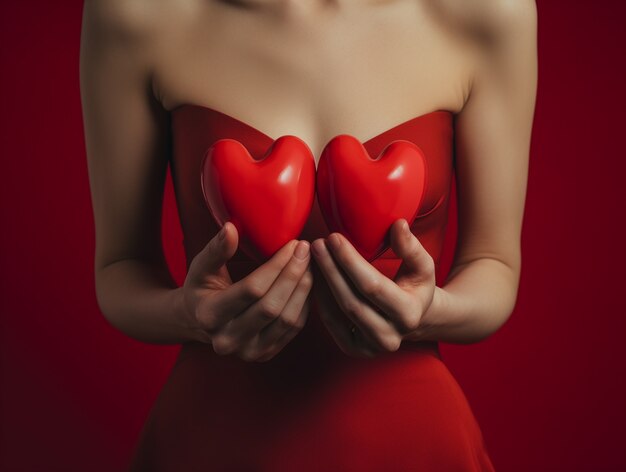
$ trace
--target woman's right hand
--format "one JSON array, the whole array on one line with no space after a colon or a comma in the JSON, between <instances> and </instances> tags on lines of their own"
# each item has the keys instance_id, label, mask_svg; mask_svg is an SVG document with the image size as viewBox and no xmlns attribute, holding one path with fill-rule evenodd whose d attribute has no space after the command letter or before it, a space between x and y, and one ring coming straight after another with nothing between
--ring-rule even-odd
<instances>
[{"instance_id":1,"label":"woman's right hand","mask_svg":"<svg viewBox=\"0 0 626 472\"><path fill-rule=\"evenodd\" d=\"M211 343L215 352L220 355L237 354L242 360L263 362L272 359L304 327L309 311L309 295L313 280L310 264L310 244L306 241L291 240L281 248L268 260L245 277L233 284L225 264L236 252L238 245L238 234L235 226L227 221L223 227L192 260L183 287L184 310L188 323L198 335L197 341Z\"/></svg>"}]
</instances>

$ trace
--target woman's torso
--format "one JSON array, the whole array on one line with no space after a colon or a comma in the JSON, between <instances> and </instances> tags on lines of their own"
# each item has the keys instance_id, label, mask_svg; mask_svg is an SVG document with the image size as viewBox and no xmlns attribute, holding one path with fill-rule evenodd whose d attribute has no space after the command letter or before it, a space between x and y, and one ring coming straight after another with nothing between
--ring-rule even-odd
<instances>
[{"instance_id":1,"label":"woman's torso","mask_svg":"<svg viewBox=\"0 0 626 472\"><path fill-rule=\"evenodd\" d=\"M450 124L444 115L432 115L436 109L450 112L448 118L461 110L469 94L474 63L474 46L457 25L462 15L444 2L437 5L424 1L346 1L334 7L326 2L235 1L166 2L157 14L165 18L152 45L153 89L162 106L174 116L173 140L180 139L174 127L194 117L216 119L215 109L242 121L241 136L256 130L274 138L290 133L307 142L317 162L326 142L339 133L351 134L363 142L415 117L428 116L429 123L421 126L422 140L433 129L444 143L439 190L445 204L411 227L413 233L430 241L424 246L436 257L441 249L452 165ZM185 344L145 427L135 463L137 469L153 461L164 470L184 457L196 464L255 464L259 470L290 470L325 467L373 469L395 456L399 467L420 463L426 469L446 457L454 465L473 463L471 470L490 470L480 433L460 388L440 360L436 346L426 343L373 360L351 359L332 347L326 335L326 350L312 351L323 329L318 321L315 332L306 328L269 363L247 363L232 356L217 356L208 345ZM190 201L199 209L198 191L187 188L200 182L183 179L185 166L174 142L172 167L188 262L216 232L216 225L206 220L199 229ZM301 237L309 240L324 236L317 204ZM256 266L241 255L228 267L234 282ZM393 258L372 263L391 277L400 263ZM200 105L189 109L175 118L186 104ZM317 318L312 312L307 325ZM384 145L381 140L372 151Z\"/></svg>"}]
</instances>

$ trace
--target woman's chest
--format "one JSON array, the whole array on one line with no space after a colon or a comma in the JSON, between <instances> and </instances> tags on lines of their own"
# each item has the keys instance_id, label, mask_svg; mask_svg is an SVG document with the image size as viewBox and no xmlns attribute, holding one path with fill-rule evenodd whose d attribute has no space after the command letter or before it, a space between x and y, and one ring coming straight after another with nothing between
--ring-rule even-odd
<instances>
[{"instance_id":1,"label":"woman's chest","mask_svg":"<svg viewBox=\"0 0 626 472\"><path fill-rule=\"evenodd\" d=\"M219 2L211 2L203 8L193 6L190 11L173 13L168 27L155 43L154 87L163 106L170 111L185 103L206 105L235 117L273 138L286 134L296 135L307 143L317 159L326 143L336 134L347 133L365 141L406 120L438 109L456 112L462 108L469 79L470 65L461 41L416 2L398 2L354 5L321 11L305 6L278 11L266 7L246 9Z\"/></svg>"}]
</instances>

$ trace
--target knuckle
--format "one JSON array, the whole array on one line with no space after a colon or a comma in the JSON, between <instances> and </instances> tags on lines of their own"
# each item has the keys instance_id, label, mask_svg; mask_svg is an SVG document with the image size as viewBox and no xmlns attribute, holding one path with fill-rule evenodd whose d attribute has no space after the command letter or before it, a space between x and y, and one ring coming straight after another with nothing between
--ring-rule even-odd
<instances>
[{"instance_id":1,"label":"knuckle","mask_svg":"<svg viewBox=\"0 0 626 472\"><path fill-rule=\"evenodd\" d=\"M344 301L342 305L342 309L344 313L350 317L358 318L362 315L362 310L359 303L355 301Z\"/></svg>"},{"instance_id":2,"label":"knuckle","mask_svg":"<svg viewBox=\"0 0 626 472\"><path fill-rule=\"evenodd\" d=\"M210 333L214 333L219 327L217 317L211 314L206 314L199 319L199 323L202 329Z\"/></svg>"},{"instance_id":3,"label":"knuckle","mask_svg":"<svg viewBox=\"0 0 626 472\"><path fill-rule=\"evenodd\" d=\"M260 283L255 280L250 280L245 287L245 292L249 298L251 300L255 301L259 300L264 296L265 292Z\"/></svg>"},{"instance_id":4,"label":"knuckle","mask_svg":"<svg viewBox=\"0 0 626 472\"><path fill-rule=\"evenodd\" d=\"M270 320L273 320L280 316L281 312L281 307L277 306L276 303L269 300L264 299L258 303L258 313L263 317Z\"/></svg>"},{"instance_id":5,"label":"knuckle","mask_svg":"<svg viewBox=\"0 0 626 472\"><path fill-rule=\"evenodd\" d=\"M416 330L419 326L420 318L418 314L418 310L411 310L400 317L399 321L401 328L407 332L411 332Z\"/></svg>"},{"instance_id":6,"label":"knuckle","mask_svg":"<svg viewBox=\"0 0 626 472\"><path fill-rule=\"evenodd\" d=\"M195 312L195 319L200 327L205 330L209 332L215 331L218 327L218 318L214 312L214 311L209 308L204 308L197 306Z\"/></svg>"},{"instance_id":7,"label":"knuckle","mask_svg":"<svg viewBox=\"0 0 626 472\"><path fill-rule=\"evenodd\" d=\"M424 270L427 275L432 278L436 277L435 276L436 268L434 260L429 254L427 258L427 262L424 265Z\"/></svg>"},{"instance_id":8,"label":"knuckle","mask_svg":"<svg viewBox=\"0 0 626 472\"><path fill-rule=\"evenodd\" d=\"M235 342L230 337L222 335L212 337L212 346L214 351L219 355L223 356L228 355L234 352L235 348Z\"/></svg>"},{"instance_id":9,"label":"knuckle","mask_svg":"<svg viewBox=\"0 0 626 472\"><path fill-rule=\"evenodd\" d=\"M418 256L417 260L420 268L420 273L428 276L435 273L436 269L435 261L431 255L427 251L423 250Z\"/></svg>"},{"instance_id":10,"label":"knuckle","mask_svg":"<svg viewBox=\"0 0 626 472\"><path fill-rule=\"evenodd\" d=\"M313 283L313 276L311 272L307 271L301 278L299 284L304 288L308 290L312 287Z\"/></svg>"},{"instance_id":11,"label":"knuckle","mask_svg":"<svg viewBox=\"0 0 626 472\"><path fill-rule=\"evenodd\" d=\"M381 281L375 278L371 278L363 283L362 288L363 291L366 295L374 297L380 295L382 288Z\"/></svg>"},{"instance_id":12,"label":"knuckle","mask_svg":"<svg viewBox=\"0 0 626 472\"><path fill-rule=\"evenodd\" d=\"M301 268L294 264L289 264L283 271L282 276L287 280L291 282L296 283L300 281L301 275Z\"/></svg>"}]
</instances>

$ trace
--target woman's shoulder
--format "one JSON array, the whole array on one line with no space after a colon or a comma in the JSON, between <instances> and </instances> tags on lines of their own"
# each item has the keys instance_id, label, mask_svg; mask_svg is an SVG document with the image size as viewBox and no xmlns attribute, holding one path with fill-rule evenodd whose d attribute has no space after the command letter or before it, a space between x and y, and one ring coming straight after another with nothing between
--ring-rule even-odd
<instances>
[{"instance_id":1,"label":"woman's shoulder","mask_svg":"<svg viewBox=\"0 0 626 472\"><path fill-rule=\"evenodd\" d=\"M465 0L444 0L436 2L431 2L430 6L438 11L441 16L445 17L446 22L455 26L464 32L483 42L499 41L508 35L514 35L522 29L533 29L536 24L537 10L536 0L480 0L469 2Z\"/></svg>"},{"instance_id":2,"label":"woman's shoulder","mask_svg":"<svg viewBox=\"0 0 626 472\"><path fill-rule=\"evenodd\" d=\"M102 35L113 37L126 41L139 40L156 31L161 19L165 14L165 8L161 3L148 0L85 0L83 8L83 21L88 23Z\"/></svg>"}]
</instances>

